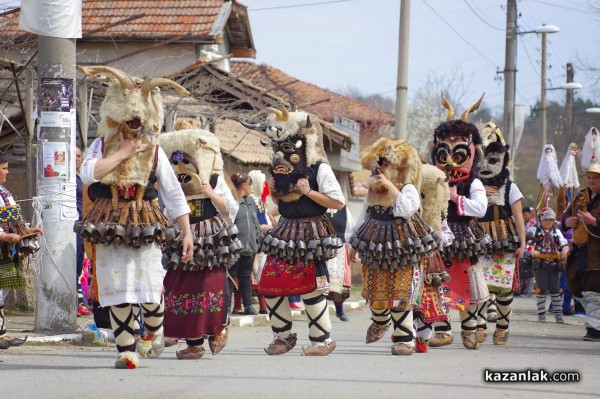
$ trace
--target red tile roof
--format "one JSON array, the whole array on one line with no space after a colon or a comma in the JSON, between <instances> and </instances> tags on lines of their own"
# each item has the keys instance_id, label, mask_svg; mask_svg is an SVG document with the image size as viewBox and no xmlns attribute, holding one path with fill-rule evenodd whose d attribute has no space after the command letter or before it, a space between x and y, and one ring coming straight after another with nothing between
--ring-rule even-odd
<instances>
[{"instance_id":1,"label":"red tile roof","mask_svg":"<svg viewBox=\"0 0 600 399\"><path fill-rule=\"evenodd\" d=\"M225 27L229 20L234 24L240 19L247 19L247 7L235 1L219 0L83 0L82 15L82 24L84 38L89 39L128 37L139 39L146 37L151 38L172 37L189 33L192 38L211 38L222 34ZM20 12L16 12L0 18L0 32L9 37L22 35L28 33L18 29L18 19ZM118 22L141 14L145 15L125 23L118 24ZM117 24L88 36L90 32L109 26L113 23Z\"/></svg>"},{"instance_id":2,"label":"red tile roof","mask_svg":"<svg viewBox=\"0 0 600 399\"><path fill-rule=\"evenodd\" d=\"M250 82L255 85L263 88L271 93L288 101L293 101L302 109L315 114L327 121L333 122L333 114L336 113L363 124L393 124L395 119L393 114L378 110L358 101L306 82L301 81L269 65L241 61L231 62L232 73Z\"/></svg>"}]
</instances>

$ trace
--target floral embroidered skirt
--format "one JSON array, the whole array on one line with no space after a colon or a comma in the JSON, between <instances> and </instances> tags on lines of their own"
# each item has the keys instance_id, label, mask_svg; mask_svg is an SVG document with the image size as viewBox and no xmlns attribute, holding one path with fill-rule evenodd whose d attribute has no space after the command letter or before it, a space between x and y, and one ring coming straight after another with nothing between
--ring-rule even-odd
<instances>
[{"instance_id":1,"label":"floral embroidered skirt","mask_svg":"<svg viewBox=\"0 0 600 399\"><path fill-rule=\"evenodd\" d=\"M225 292L226 277L224 268L216 267L211 270L205 269L194 271L186 271L169 269L164 279L165 299L164 333L166 337L187 338L199 338L205 335L213 335L222 331L227 314Z\"/></svg>"},{"instance_id":2,"label":"floral embroidered skirt","mask_svg":"<svg viewBox=\"0 0 600 399\"><path fill-rule=\"evenodd\" d=\"M488 254L480 257L480 263L490 292L501 293L511 292L514 286L520 286L519 279L517 276L518 270L515 266L515 254L511 252L502 253Z\"/></svg>"}]
</instances>

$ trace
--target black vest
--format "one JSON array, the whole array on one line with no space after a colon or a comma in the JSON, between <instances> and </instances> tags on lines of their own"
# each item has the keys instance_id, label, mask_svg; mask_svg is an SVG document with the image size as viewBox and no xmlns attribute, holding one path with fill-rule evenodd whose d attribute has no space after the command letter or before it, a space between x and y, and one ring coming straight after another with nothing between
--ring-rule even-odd
<instances>
[{"instance_id":1,"label":"black vest","mask_svg":"<svg viewBox=\"0 0 600 399\"><path fill-rule=\"evenodd\" d=\"M457 210L457 204L452 201L449 201L448 210L448 216L447 218L448 222L468 222L474 218L472 216L458 215ZM463 186L458 188L457 195L462 196L469 197L470 191L470 187L473 180L471 179L468 183Z\"/></svg>"},{"instance_id":2,"label":"black vest","mask_svg":"<svg viewBox=\"0 0 600 399\"><path fill-rule=\"evenodd\" d=\"M278 204L278 208L281 215L286 218L293 219L318 216L325 214L328 208L318 204L307 196L301 196L297 201L291 202L286 202L279 200ZM318 162L311 166L313 173L309 180L309 185L312 190L318 191L317 175L319 167L322 162Z\"/></svg>"},{"instance_id":3,"label":"black vest","mask_svg":"<svg viewBox=\"0 0 600 399\"><path fill-rule=\"evenodd\" d=\"M191 209L190 218L190 224L194 224L204 220L210 219L219 213L209 197L202 199L196 199L188 201L188 205L189 205ZM219 175L214 173L210 178L210 185L213 189L216 187Z\"/></svg>"},{"instance_id":4,"label":"black vest","mask_svg":"<svg viewBox=\"0 0 600 399\"><path fill-rule=\"evenodd\" d=\"M333 226L336 232L336 236L342 240L345 244L345 236L347 221L347 211L345 205L343 208L332 214L328 212L326 214Z\"/></svg>"},{"instance_id":5,"label":"black vest","mask_svg":"<svg viewBox=\"0 0 600 399\"><path fill-rule=\"evenodd\" d=\"M494 210L497 206L499 214L499 219L506 219L512 216L512 211L511 206L509 202L509 197L511 186L513 182L508 180L506 185L505 192L505 202L504 206L493 205L489 205L484 216L478 220L482 222L489 222L494 220Z\"/></svg>"},{"instance_id":6,"label":"black vest","mask_svg":"<svg viewBox=\"0 0 600 399\"><path fill-rule=\"evenodd\" d=\"M154 185L157 181L155 170L157 165L158 159L158 146L155 146L155 151L154 162L152 170L148 178L148 182L143 196L143 200L153 200L158 198L158 191L154 187ZM110 190L110 186L99 182L91 184L88 189L88 194L90 198L94 201L98 198L113 198ZM104 140L101 144L104 146ZM104 151L104 147L102 147L103 152Z\"/></svg>"}]
</instances>

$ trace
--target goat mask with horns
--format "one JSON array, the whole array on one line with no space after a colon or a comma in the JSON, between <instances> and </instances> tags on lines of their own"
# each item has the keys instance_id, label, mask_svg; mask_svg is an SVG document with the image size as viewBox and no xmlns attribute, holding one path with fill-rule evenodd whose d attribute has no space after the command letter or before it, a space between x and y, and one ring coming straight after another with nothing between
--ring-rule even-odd
<instances>
[{"instance_id":1,"label":"goat mask with horns","mask_svg":"<svg viewBox=\"0 0 600 399\"><path fill-rule=\"evenodd\" d=\"M244 121L240 121L245 127L265 132L268 138L261 141L262 145L273 147L272 165L269 170L275 181L275 190L274 195L285 195L293 193L298 179L311 177L313 173L310 167L319 162L329 163L323 146L323 136L320 124L313 121L308 113L299 111L289 112L282 107L281 111L269 108L272 113L267 118L265 122L253 124L248 123Z\"/></svg>"},{"instance_id":2,"label":"goat mask with horns","mask_svg":"<svg viewBox=\"0 0 600 399\"><path fill-rule=\"evenodd\" d=\"M461 115L461 119L452 119L454 115L454 109L448 102L442 93L442 104L448 111L447 121L439 125L434 132L434 147L432 151L432 161L439 169L445 172L451 185L476 177L478 163L481 157L481 151L480 146L482 142L477 127L473 124L468 122L468 114L478 109L483 99L484 93L476 103L470 107Z\"/></svg>"}]
</instances>

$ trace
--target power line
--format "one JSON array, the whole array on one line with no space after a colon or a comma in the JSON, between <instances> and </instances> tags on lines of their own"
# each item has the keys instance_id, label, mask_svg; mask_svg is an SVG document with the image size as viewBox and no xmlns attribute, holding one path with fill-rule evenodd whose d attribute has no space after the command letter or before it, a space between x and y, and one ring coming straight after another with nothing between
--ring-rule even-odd
<instances>
[{"instance_id":1,"label":"power line","mask_svg":"<svg viewBox=\"0 0 600 399\"><path fill-rule=\"evenodd\" d=\"M293 5L281 6L272 7L260 8L250 9L247 11L260 11L271 10L280 9L293 8L304 7L322 5L337 3L353 1L357 1L355 0L330 0L332 1L327 1L314 3L310 3Z\"/></svg>"},{"instance_id":2,"label":"power line","mask_svg":"<svg viewBox=\"0 0 600 399\"><path fill-rule=\"evenodd\" d=\"M497 68L499 69L501 67L498 65L472 44L463 36L447 21L425 0L423 0L423 3L427 5L448 27L468 45L478 53L481 57L485 59Z\"/></svg>"},{"instance_id":3,"label":"power line","mask_svg":"<svg viewBox=\"0 0 600 399\"><path fill-rule=\"evenodd\" d=\"M591 12L588 10L575 8L548 2L547 1L535 0L531 0L533 1L550 6L559 8L573 11L581 13L589 14Z\"/></svg>"},{"instance_id":4,"label":"power line","mask_svg":"<svg viewBox=\"0 0 600 399\"><path fill-rule=\"evenodd\" d=\"M481 16L479 15L467 0L464 0L465 3L474 14L483 22L490 27L496 30L503 31L506 29L502 28L501 28L494 26L488 22Z\"/></svg>"}]
</instances>

